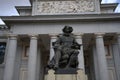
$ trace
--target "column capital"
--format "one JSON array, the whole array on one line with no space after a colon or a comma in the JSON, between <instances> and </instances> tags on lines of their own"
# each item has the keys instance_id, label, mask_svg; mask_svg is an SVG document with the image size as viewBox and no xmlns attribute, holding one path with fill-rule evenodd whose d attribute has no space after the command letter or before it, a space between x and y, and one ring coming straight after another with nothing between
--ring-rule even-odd
<instances>
[{"instance_id":1,"label":"column capital","mask_svg":"<svg viewBox=\"0 0 120 80\"><path fill-rule=\"evenodd\" d=\"M96 38L100 38L104 36L106 34L104 33L94 33L96 37Z\"/></svg>"},{"instance_id":2,"label":"column capital","mask_svg":"<svg viewBox=\"0 0 120 80\"><path fill-rule=\"evenodd\" d=\"M16 34L7 34L7 38L8 37L11 39L17 39L18 37L18 35Z\"/></svg>"},{"instance_id":3,"label":"column capital","mask_svg":"<svg viewBox=\"0 0 120 80\"><path fill-rule=\"evenodd\" d=\"M117 37L120 37L120 33L117 33Z\"/></svg>"},{"instance_id":4,"label":"column capital","mask_svg":"<svg viewBox=\"0 0 120 80\"><path fill-rule=\"evenodd\" d=\"M37 39L38 38L38 34L29 34L28 36L32 39Z\"/></svg>"},{"instance_id":5,"label":"column capital","mask_svg":"<svg viewBox=\"0 0 120 80\"><path fill-rule=\"evenodd\" d=\"M48 35L51 36L49 37L54 39L55 38L56 39L59 34L52 33Z\"/></svg>"},{"instance_id":6,"label":"column capital","mask_svg":"<svg viewBox=\"0 0 120 80\"><path fill-rule=\"evenodd\" d=\"M83 33L74 33L75 37L78 39L83 38L81 37L85 34Z\"/></svg>"}]
</instances>

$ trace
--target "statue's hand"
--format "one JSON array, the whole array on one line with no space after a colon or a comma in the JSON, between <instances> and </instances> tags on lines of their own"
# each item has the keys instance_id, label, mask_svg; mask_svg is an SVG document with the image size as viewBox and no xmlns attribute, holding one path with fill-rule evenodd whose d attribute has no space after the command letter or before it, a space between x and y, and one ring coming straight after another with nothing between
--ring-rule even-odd
<instances>
[{"instance_id":1,"label":"statue's hand","mask_svg":"<svg viewBox=\"0 0 120 80\"><path fill-rule=\"evenodd\" d=\"M81 45L77 43L74 43L71 47L71 48L76 49L80 49Z\"/></svg>"}]
</instances>

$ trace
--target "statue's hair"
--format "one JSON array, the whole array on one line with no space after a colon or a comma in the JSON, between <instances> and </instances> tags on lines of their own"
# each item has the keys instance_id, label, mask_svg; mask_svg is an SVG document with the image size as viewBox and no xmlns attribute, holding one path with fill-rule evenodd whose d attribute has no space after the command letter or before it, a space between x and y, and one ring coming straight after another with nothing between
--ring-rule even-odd
<instances>
[{"instance_id":1,"label":"statue's hair","mask_svg":"<svg viewBox=\"0 0 120 80\"><path fill-rule=\"evenodd\" d=\"M64 33L70 33L74 30L73 29L71 26L65 26L62 30ZM69 29L69 31L67 32L66 31L66 29Z\"/></svg>"}]
</instances>

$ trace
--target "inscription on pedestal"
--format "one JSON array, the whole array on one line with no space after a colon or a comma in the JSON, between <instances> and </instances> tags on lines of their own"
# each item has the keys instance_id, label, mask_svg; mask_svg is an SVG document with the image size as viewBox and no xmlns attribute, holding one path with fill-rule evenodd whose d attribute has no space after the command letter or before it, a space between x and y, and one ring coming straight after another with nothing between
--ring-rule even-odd
<instances>
[{"instance_id":1,"label":"inscription on pedestal","mask_svg":"<svg viewBox=\"0 0 120 80\"><path fill-rule=\"evenodd\" d=\"M59 13L57 14L66 13L74 13L89 12L94 12L95 11L94 0L76 0L74 1L41 1L37 3L37 10L38 14L46 14L44 13L48 14L52 14Z\"/></svg>"}]
</instances>

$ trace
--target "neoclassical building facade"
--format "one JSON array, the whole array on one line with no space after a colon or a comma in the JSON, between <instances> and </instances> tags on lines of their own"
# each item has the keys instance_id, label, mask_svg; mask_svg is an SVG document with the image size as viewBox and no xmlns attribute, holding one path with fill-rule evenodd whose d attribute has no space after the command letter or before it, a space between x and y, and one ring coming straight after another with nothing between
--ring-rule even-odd
<instances>
[{"instance_id":1,"label":"neoclassical building facade","mask_svg":"<svg viewBox=\"0 0 120 80\"><path fill-rule=\"evenodd\" d=\"M54 55L54 52L52 46L52 42L56 41L57 35L62 33L62 28L66 25L72 26L73 28L73 33L76 37L77 42L83 45L81 47L80 53L78 57L79 62L78 69L82 71L85 75L86 76L84 80L120 80L120 14L118 13L114 13L114 9L116 8L117 4L100 4L101 0L64 0L60 1L56 0L30 0L30 2L32 6L16 6L16 8L20 16L2 16L1 18L5 23L5 25L0 25L0 80L46 80L45 77L45 72L46 64L47 66L49 60L51 60ZM77 78L74 80L82 80L78 78ZM55 79L58 80L65 80L61 78L62 79Z\"/></svg>"}]
</instances>

